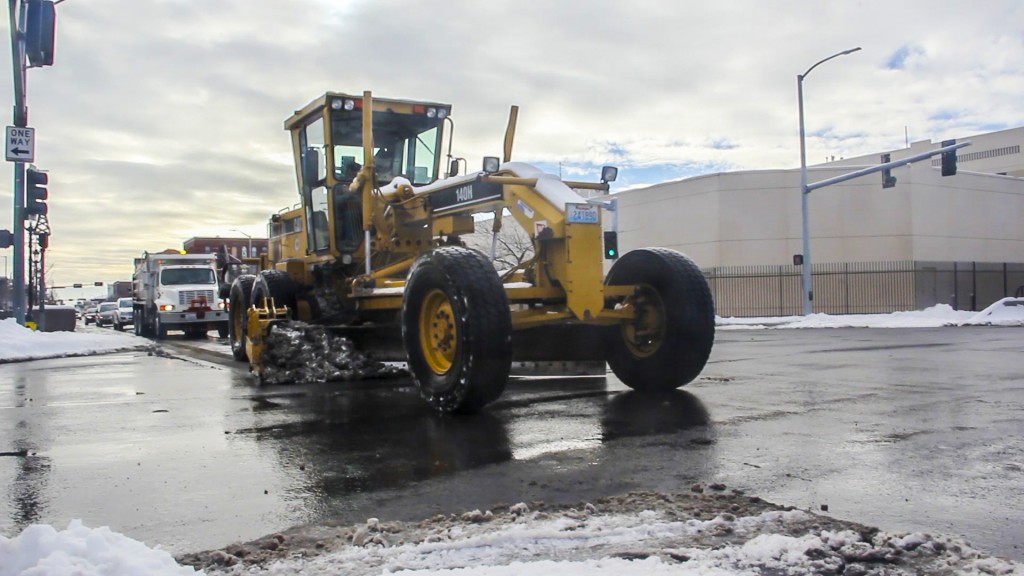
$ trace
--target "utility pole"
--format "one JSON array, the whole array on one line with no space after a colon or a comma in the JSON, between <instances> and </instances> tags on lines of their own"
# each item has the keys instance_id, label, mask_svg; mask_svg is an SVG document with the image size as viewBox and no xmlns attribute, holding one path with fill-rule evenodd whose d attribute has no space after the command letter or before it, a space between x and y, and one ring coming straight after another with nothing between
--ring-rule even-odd
<instances>
[{"instance_id":1,"label":"utility pole","mask_svg":"<svg viewBox=\"0 0 1024 576\"><path fill-rule=\"evenodd\" d=\"M24 201L24 162L16 161L14 163L13 250L13 287L12 302L16 320L21 325L25 325L26 301L24 258L24 249L25 239L23 213ZM22 32L26 15L23 9L19 22L18 8L19 0L9 0L12 50L12 59L14 95L13 126L21 128L27 127L27 107L26 103L24 38Z\"/></svg>"},{"instance_id":2,"label":"utility pole","mask_svg":"<svg viewBox=\"0 0 1024 576\"><path fill-rule=\"evenodd\" d=\"M0 230L0 247L13 246L13 287L12 302L16 321L24 326L26 313L25 266L25 250L26 188L25 167L34 161L34 130L28 126L27 87L27 68L53 65L55 22L55 2L51 0L9 0L9 26L11 33L11 45L14 98L12 126L8 126L6 132L6 160L14 164L13 231ZM35 203L33 213L45 217L45 204Z\"/></svg>"}]
</instances>

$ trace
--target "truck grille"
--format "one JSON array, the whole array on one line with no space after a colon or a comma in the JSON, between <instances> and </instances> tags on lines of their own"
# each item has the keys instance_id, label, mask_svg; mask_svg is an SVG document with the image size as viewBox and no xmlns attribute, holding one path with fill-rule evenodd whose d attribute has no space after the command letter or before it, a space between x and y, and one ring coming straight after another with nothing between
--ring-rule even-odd
<instances>
[{"instance_id":1,"label":"truck grille","mask_svg":"<svg viewBox=\"0 0 1024 576\"><path fill-rule=\"evenodd\" d=\"M190 290L179 292L179 304L184 307L190 307L192 300L205 299L208 305L212 307L214 304L214 290Z\"/></svg>"}]
</instances>

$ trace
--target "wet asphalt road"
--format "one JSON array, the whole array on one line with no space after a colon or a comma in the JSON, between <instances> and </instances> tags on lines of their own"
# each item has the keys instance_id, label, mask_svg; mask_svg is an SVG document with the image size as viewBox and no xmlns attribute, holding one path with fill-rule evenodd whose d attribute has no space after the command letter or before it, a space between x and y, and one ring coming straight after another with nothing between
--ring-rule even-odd
<instances>
[{"instance_id":1,"label":"wet asphalt road","mask_svg":"<svg viewBox=\"0 0 1024 576\"><path fill-rule=\"evenodd\" d=\"M219 547L310 522L354 523L372 517L408 520L522 501L573 502L636 490L686 491L694 483L720 482L777 503L800 507L892 530L945 532L964 535L976 547L1024 561L1024 353L1024 328L949 328L945 329L719 331L711 362L701 379L674 394L655 399L631 392L613 378L514 378L502 399L476 417L441 418L426 410L407 380L259 388L238 365L225 361L223 344L170 341L164 348L187 359L137 352L0 365L0 533L10 537L34 521L62 526L76 517L178 553Z\"/></svg>"}]
</instances>

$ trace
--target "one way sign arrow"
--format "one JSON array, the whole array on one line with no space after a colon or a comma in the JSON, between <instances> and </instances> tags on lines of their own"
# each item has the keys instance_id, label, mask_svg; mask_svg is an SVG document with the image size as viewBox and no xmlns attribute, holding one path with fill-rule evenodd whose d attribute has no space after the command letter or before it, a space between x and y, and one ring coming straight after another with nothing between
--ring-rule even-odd
<instances>
[{"instance_id":1,"label":"one way sign arrow","mask_svg":"<svg viewBox=\"0 0 1024 576\"><path fill-rule=\"evenodd\" d=\"M25 162L29 163L34 162L34 128L6 126L6 160L16 162Z\"/></svg>"}]
</instances>

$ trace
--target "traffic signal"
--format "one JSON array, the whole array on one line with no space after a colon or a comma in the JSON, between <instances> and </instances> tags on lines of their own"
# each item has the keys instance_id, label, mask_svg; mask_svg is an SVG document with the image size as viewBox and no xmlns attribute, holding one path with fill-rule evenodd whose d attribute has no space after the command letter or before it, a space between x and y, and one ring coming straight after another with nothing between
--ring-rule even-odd
<instances>
[{"instance_id":1,"label":"traffic signal","mask_svg":"<svg viewBox=\"0 0 1024 576\"><path fill-rule=\"evenodd\" d=\"M941 156L941 173L942 177L956 175L957 171L957 154L956 149L948 152L943 152ZM956 144L956 139L946 140L941 143L942 147L950 146Z\"/></svg>"},{"instance_id":2,"label":"traffic signal","mask_svg":"<svg viewBox=\"0 0 1024 576\"><path fill-rule=\"evenodd\" d=\"M48 174L33 167L29 167L26 173L26 215L46 215L48 210L46 202L48 195L48 191L46 187L48 183Z\"/></svg>"},{"instance_id":3,"label":"traffic signal","mask_svg":"<svg viewBox=\"0 0 1024 576\"><path fill-rule=\"evenodd\" d=\"M891 170L887 168L882 170L882 188L890 188L895 186L897 179L891 175ZM882 154L880 159L882 164L885 164L891 161L891 157L889 153Z\"/></svg>"},{"instance_id":4,"label":"traffic signal","mask_svg":"<svg viewBox=\"0 0 1024 576\"><path fill-rule=\"evenodd\" d=\"M13 246L14 242L14 235L9 230L3 229L5 230L0 230L0 249L5 249Z\"/></svg>"},{"instance_id":5,"label":"traffic signal","mask_svg":"<svg viewBox=\"0 0 1024 576\"><path fill-rule=\"evenodd\" d=\"M49 66L53 64L55 36L55 2L51 0L26 0L26 9L25 50L29 64L33 67Z\"/></svg>"},{"instance_id":6,"label":"traffic signal","mask_svg":"<svg viewBox=\"0 0 1024 576\"><path fill-rule=\"evenodd\" d=\"M605 259L617 259L619 256L617 242L617 231L604 231L604 241Z\"/></svg>"}]
</instances>

